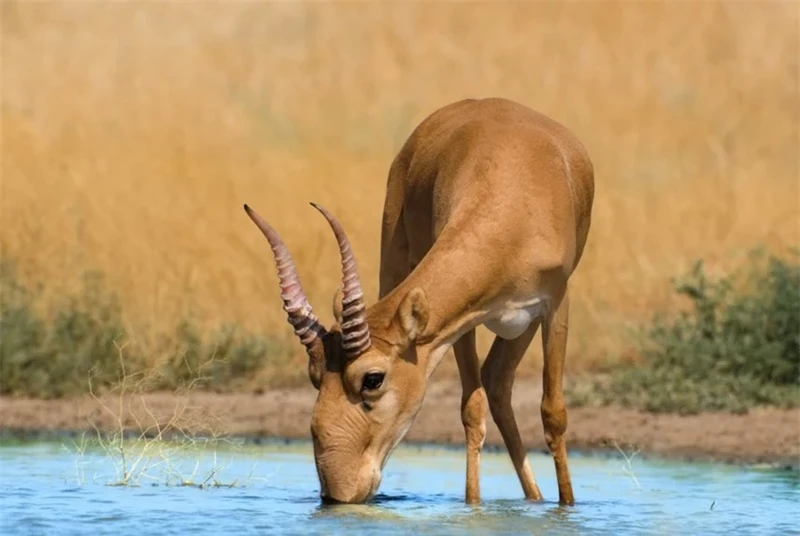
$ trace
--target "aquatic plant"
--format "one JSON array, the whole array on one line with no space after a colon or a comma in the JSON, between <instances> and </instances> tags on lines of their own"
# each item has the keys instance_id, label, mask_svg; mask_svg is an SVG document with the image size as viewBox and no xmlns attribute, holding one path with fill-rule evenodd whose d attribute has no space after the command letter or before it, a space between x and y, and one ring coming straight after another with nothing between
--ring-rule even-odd
<instances>
[{"instance_id":1,"label":"aquatic plant","mask_svg":"<svg viewBox=\"0 0 800 536\"><path fill-rule=\"evenodd\" d=\"M149 389L159 372L155 370L128 372L125 365L124 347L118 346L118 361L121 372L120 379L101 396L93 391L91 376L89 380L90 394L99 411L99 415L89 421L95 433L93 439L88 441L85 432L73 453L82 458L89 446L99 446L113 466L115 475L106 483L112 486L138 486L145 482L170 486L188 486L201 488L242 486L255 477L251 473L245 481L234 480L226 482L220 478L224 468L218 461L218 448L224 445L226 449L235 451L239 445L226 434L223 420L219 416L206 414L199 418L192 418L188 411L188 396L199 384L202 377L195 370L190 381L172 393L170 398L171 410L153 410L143 395ZM202 462L210 453L211 459L209 463ZM84 467L76 459L76 466Z\"/></svg>"}]
</instances>

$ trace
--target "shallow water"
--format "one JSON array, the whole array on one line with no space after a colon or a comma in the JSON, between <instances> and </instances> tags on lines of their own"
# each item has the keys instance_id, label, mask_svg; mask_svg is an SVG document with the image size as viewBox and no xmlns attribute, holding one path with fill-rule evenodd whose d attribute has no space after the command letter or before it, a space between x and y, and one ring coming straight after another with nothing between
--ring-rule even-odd
<instances>
[{"instance_id":1,"label":"shallow water","mask_svg":"<svg viewBox=\"0 0 800 536\"><path fill-rule=\"evenodd\" d=\"M794 471L633 459L571 455L571 470L577 503L574 507L559 507L553 466L550 457L531 452L530 459L546 501L535 504L522 500L519 483L506 454L486 452L482 458L482 505L473 508L463 504L464 458L463 450L407 446L398 448L386 466L379 496L372 505L321 506L309 443L238 446L183 450L152 443L149 454L133 467L141 451L129 446L127 464L134 469L125 483L118 454L67 441L62 443L19 443L0 447L0 528L3 534L185 534L196 530L224 534L337 534L355 530L364 534L665 534L727 533L746 534L797 534L799 523L800 476Z\"/></svg>"}]
</instances>

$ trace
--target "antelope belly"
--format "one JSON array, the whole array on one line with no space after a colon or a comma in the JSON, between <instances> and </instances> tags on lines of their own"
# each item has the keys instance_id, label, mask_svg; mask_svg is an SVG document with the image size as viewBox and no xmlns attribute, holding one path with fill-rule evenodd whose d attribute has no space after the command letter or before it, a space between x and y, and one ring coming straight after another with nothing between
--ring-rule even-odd
<instances>
[{"instance_id":1,"label":"antelope belly","mask_svg":"<svg viewBox=\"0 0 800 536\"><path fill-rule=\"evenodd\" d=\"M544 307L544 302L540 299L536 299L531 302L524 304L519 308L516 307L505 310L499 316L483 323L488 329L501 338L509 340L514 339L522 335L535 319L543 313Z\"/></svg>"}]
</instances>

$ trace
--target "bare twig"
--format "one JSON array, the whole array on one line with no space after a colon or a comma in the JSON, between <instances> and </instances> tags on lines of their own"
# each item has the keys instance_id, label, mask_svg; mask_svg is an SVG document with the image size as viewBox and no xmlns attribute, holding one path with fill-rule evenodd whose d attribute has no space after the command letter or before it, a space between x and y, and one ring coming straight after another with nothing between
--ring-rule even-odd
<instances>
[{"instance_id":1,"label":"bare twig","mask_svg":"<svg viewBox=\"0 0 800 536\"><path fill-rule=\"evenodd\" d=\"M234 445L221 431L220 419L206 414L201 420L192 422L188 417L190 407L185 399L202 378L197 372L214 362L215 356L193 370L184 355L186 366L190 371L190 380L174 391L177 401L168 419L160 418L148 404L144 392L147 383L156 375L157 371L128 371L125 364L124 353L125 344L121 345L114 341L120 364L121 377L111 391L116 393L115 410L95 391L93 383L94 373L89 374L89 393L104 413L112 418L113 425L111 430L104 433L96 422L92 422L99 445L115 463L117 474L111 485L137 485L141 479L160 480L153 472L160 468L166 485L176 481L181 485L196 486L200 488L238 485L238 481L227 484L218 479L220 468L217 457L217 445L224 441ZM214 449L211 467L205 477L198 477L200 461L195 462L193 471L187 476L182 475L174 460L190 450L208 448L211 444ZM126 440L126 431L134 432L130 437ZM138 409L132 406L134 399L138 404ZM197 432L203 432L199 438Z\"/></svg>"},{"instance_id":2,"label":"bare twig","mask_svg":"<svg viewBox=\"0 0 800 536\"><path fill-rule=\"evenodd\" d=\"M631 478L638 490L642 491L642 488L635 474L631 463L634 457L640 452L641 448L637 448L631 455L627 455L619 446L615 440L614 445L623 457L625 461L622 467L624 473Z\"/></svg>"}]
</instances>

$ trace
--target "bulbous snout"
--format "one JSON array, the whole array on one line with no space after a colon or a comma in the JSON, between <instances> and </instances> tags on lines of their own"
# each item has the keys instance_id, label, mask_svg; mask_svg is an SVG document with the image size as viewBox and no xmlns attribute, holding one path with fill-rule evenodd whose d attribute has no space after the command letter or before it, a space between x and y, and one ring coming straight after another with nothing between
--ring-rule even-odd
<instances>
[{"instance_id":1,"label":"bulbous snout","mask_svg":"<svg viewBox=\"0 0 800 536\"><path fill-rule=\"evenodd\" d=\"M380 485L382 476L379 465L370 461L364 465L357 471L338 471L318 464L318 473L320 484L320 496L323 503L333 504L338 503L356 504L368 502L375 496Z\"/></svg>"},{"instance_id":2,"label":"bulbous snout","mask_svg":"<svg viewBox=\"0 0 800 536\"><path fill-rule=\"evenodd\" d=\"M381 481L382 464L376 455L365 420L357 418L359 414L355 412L343 412L335 415L335 425L324 427L320 425L326 415L317 412L312 418L311 429L315 463L320 485L320 495L323 502L356 504L366 502L375 496Z\"/></svg>"}]
</instances>

